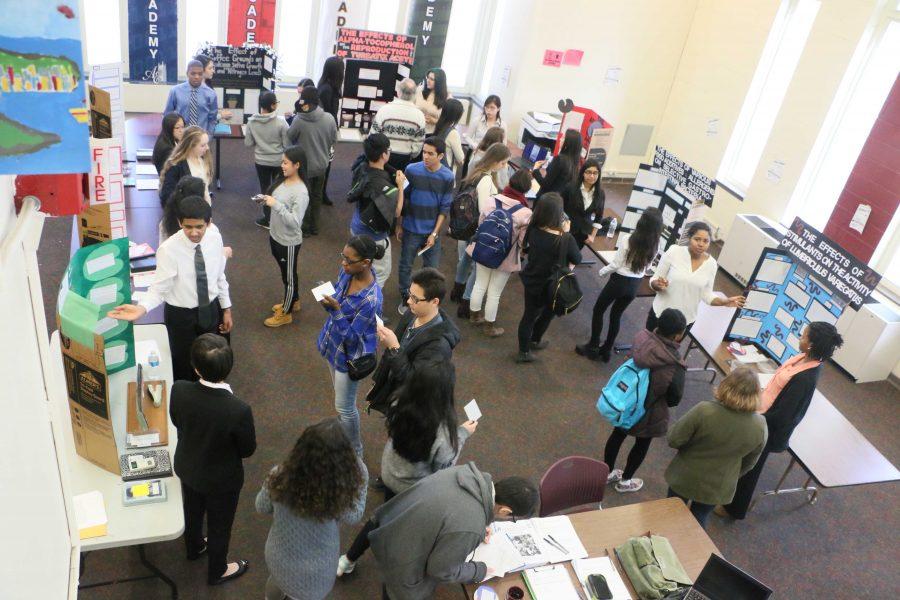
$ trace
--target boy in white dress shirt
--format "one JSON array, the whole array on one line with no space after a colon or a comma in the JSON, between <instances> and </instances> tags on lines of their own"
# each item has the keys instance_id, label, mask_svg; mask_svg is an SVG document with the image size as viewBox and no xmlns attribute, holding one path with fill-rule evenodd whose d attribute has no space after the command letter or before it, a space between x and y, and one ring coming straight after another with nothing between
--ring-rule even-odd
<instances>
[{"instance_id":1,"label":"boy in white dress shirt","mask_svg":"<svg viewBox=\"0 0 900 600\"><path fill-rule=\"evenodd\" d=\"M205 333L229 334L233 326L229 286L225 276L225 260L222 237L216 230L210 230L211 208L200 196L189 196L179 201L180 231L163 242L157 251L157 266L154 279L144 299L137 304L123 304L109 311L108 316L121 320L134 321L164 302L164 320L167 330L173 362L174 380L199 380L190 363L190 350L194 339Z\"/></svg>"}]
</instances>

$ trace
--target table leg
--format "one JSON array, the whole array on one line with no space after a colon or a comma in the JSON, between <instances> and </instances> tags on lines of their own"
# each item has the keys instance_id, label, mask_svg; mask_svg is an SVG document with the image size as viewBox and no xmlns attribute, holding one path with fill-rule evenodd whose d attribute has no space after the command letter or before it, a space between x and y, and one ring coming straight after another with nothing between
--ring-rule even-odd
<instances>
[{"instance_id":1,"label":"table leg","mask_svg":"<svg viewBox=\"0 0 900 600\"><path fill-rule=\"evenodd\" d=\"M221 189L220 166L220 150L221 138L216 136L215 168L216 184L217 189Z\"/></svg>"},{"instance_id":2,"label":"table leg","mask_svg":"<svg viewBox=\"0 0 900 600\"><path fill-rule=\"evenodd\" d=\"M687 368L686 372L710 372L712 375L709 383L713 383L718 373L718 369L709 367L711 361L708 358L703 368ZM692 349L701 347L692 338L682 358L686 361Z\"/></svg>"},{"instance_id":3,"label":"table leg","mask_svg":"<svg viewBox=\"0 0 900 600\"><path fill-rule=\"evenodd\" d=\"M88 584L79 584L78 590L113 585L130 582L156 578L160 579L170 587L173 600L178 600L178 594L177 585L157 567L148 560L145 553L145 546L142 544L137 546L139 557L142 564L153 574L134 577L116 579L100 582ZM81 561L80 578L83 574L84 570L84 560L87 553L83 553Z\"/></svg>"},{"instance_id":4,"label":"table leg","mask_svg":"<svg viewBox=\"0 0 900 600\"><path fill-rule=\"evenodd\" d=\"M751 503L748 509L748 513L762 497L800 492L805 492L807 495L807 503L813 504L817 501L818 489L816 486L810 485L814 478L810 473L804 485L801 487L782 489L781 487L784 483L787 477L797 462L796 458L792 457L791 461L778 482L774 490L764 492L755 498Z\"/></svg>"}]
</instances>

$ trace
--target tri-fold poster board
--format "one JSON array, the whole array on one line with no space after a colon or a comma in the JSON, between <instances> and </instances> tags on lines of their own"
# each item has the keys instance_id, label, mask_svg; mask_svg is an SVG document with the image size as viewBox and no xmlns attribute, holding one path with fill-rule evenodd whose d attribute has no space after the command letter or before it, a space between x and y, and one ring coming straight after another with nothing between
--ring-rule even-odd
<instances>
[{"instance_id":1,"label":"tri-fold poster board","mask_svg":"<svg viewBox=\"0 0 900 600\"><path fill-rule=\"evenodd\" d=\"M865 302L880 280L880 276L837 244L798 218L789 229L779 248L764 250L750 279L744 307L736 311L726 335L727 339L753 344L780 364L799 353L799 342L804 328L811 322L825 322L835 325L848 304L857 309Z\"/></svg>"},{"instance_id":2,"label":"tri-fold poster board","mask_svg":"<svg viewBox=\"0 0 900 600\"><path fill-rule=\"evenodd\" d=\"M375 112L395 97L397 84L410 75L416 48L416 37L400 34L341 28L338 33L336 55L345 59L345 75L339 121L339 127L361 129L365 134L370 126Z\"/></svg>"},{"instance_id":3,"label":"tri-fold poster board","mask_svg":"<svg viewBox=\"0 0 900 600\"><path fill-rule=\"evenodd\" d=\"M660 248L662 252L673 244L683 241L684 225L703 219L712 203L716 187L715 181L692 167L662 147L656 146L652 164L641 164L638 170L626 210L619 228L621 232L631 234L644 211L651 207L660 209L664 226Z\"/></svg>"}]
</instances>

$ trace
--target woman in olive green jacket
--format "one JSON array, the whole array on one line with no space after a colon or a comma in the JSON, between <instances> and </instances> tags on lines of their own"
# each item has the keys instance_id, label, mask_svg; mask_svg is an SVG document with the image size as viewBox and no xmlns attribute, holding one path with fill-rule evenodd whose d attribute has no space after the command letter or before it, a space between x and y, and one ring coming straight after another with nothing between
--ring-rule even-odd
<instances>
[{"instance_id":1,"label":"woman in olive green jacket","mask_svg":"<svg viewBox=\"0 0 900 600\"><path fill-rule=\"evenodd\" d=\"M757 375L747 367L739 367L725 378L716 390L716 402L704 401L695 406L673 425L668 434L668 445L678 451L664 474L669 487L668 497L678 496L686 502L691 501L691 511L704 528L709 514L717 504L727 504L734 496L738 479L755 465L766 443L767 429L765 418L755 413L758 407L760 390Z\"/></svg>"}]
</instances>

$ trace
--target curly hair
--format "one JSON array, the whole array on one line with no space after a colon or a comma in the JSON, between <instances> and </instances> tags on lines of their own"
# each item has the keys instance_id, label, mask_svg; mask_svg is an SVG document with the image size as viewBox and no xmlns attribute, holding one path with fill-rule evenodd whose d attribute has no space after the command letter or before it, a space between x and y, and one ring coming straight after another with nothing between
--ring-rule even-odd
<instances>
[{"instance_id":1,"label":"curly hair","mask_svg":"<svg viewBox=\"0 0 900 600\"><path fill-rule=\"evenodd\" d=\"M351 508L359 495L363 482L363 477L357 457L338 419L330 418L306 428L298 439L286 460L270 475L266 482L272 500L283 504L299 515L322 522L337 519Z\"/></svg>"}]
</instances>

